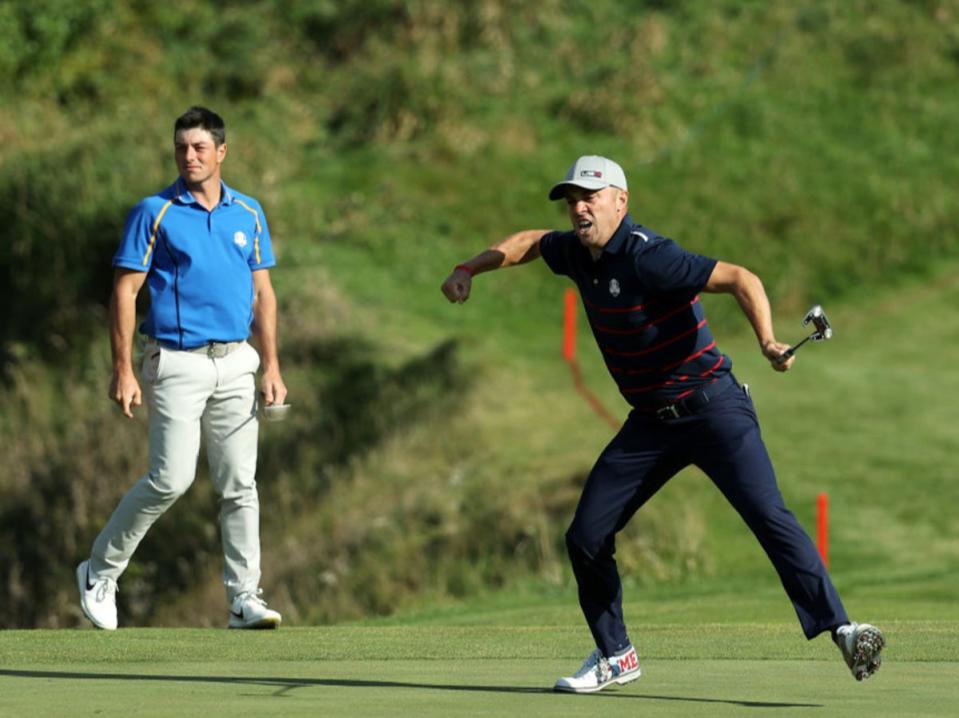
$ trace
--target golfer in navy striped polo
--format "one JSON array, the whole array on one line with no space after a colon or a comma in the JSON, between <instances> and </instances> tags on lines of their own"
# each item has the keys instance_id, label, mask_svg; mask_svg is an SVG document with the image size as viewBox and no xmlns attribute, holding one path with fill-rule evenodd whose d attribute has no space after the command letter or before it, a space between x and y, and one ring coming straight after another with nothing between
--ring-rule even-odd
<instances>
[{"instance_id":1,"label":"golfer in navy striped polo","mask_svg":"<svg viewBox=\"0 0 959 718\"><path fill-rule=\"evenodd\" d=\"M783 502L749 394L733 377L731 360L720 351L711 332L700 299L701 292L733 294L755 332L760 349L775 371L788 372L796 358L781 359L788 346L775 340L769 302L760 279L746 268L689 252L671 240L635 222L628 213L628 187L620 165L602 156L581 156L549 194L551 200L566 200L572 231L526 230L512 235L454 269L441 288L451 303L467 301L476 274L543 258L553 272L571 278L580 292L592 331L610 373L632 410L622 428L602 453L588 477L566 539L582 609L596 645L576 674L558 679L555 690L581 693L630 682L640 677L640 665L623 620L621 583L614 556L616 535L657 490L682 469L693 464L705 472L749 526L774 565L808 639L829 631L855 678L862 680L879 669L884 639L877 627L850 622L815 545Z\"/></svg>"}]
</instances>

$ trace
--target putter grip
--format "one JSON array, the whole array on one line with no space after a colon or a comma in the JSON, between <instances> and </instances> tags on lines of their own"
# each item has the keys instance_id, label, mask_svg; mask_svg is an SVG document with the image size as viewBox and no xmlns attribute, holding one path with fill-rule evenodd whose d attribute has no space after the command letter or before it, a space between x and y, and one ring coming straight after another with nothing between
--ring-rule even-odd
<instances>
[{"instance_id":1,"label":"putter grip","mask_svg":"<svg viewBox=\"0 0 959 718\"><path fill-rule=\"evenodd\" d=\"M794 346L790 346L776 361L781 364L788 360L791 356L792 357L798 347Z\"/></svg>"}]
</instances>

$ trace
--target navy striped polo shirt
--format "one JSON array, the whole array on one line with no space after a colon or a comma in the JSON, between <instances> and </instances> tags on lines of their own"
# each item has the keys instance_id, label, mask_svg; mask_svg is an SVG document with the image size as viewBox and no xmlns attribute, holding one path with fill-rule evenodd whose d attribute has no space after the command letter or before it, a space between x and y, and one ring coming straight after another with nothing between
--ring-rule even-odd
<instances>
[{"instance_id":1,"label":"navy striped polo shirt","mask_svg":"<svg viewBox=\"0 0 959 718\"><path fill-rule=\"evenodd\" d=\"M541 255L554 273L571 277L580 291L590 326L609 371L626 401L638 409L653 410L683 398L729 373L733 362L718 349L709 328L699 295L718 261L685 250L672 240L633 222L627 215L596 261L572 231L547 233L540 241Z\"/></svg>"}]
</instances>

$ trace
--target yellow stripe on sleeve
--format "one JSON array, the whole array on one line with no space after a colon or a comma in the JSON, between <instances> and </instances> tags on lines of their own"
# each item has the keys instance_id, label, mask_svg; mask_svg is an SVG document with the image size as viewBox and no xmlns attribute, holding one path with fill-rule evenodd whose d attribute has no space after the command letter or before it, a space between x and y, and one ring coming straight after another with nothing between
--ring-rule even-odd
<instances>
[{"instance_id":1,"label":"yellow stripe on sleeve","mask_svg":"<svg viewBox=\"0 0 959 718\"><path fill-rule=\"evenodd\" d=\"M168 200L164 206L161 209L154 223L151 236L149 241L147 250L142 261L143 266L147 266L149 261L150 256L153 250L156 238L161 221L164 215L173 202L173 200Z\"/></svg>"},{"instance_id":2,"label":"yellow stripe on sleeve","mask_svg":"<svg viewBox=\"0 0 959 718\"><path fill-rule=\"evenodd\" d=\"M261 263L260 249L259 242L262 229L258 212L240 199L234 199L235 202L254 215L256 230L256 235L254 238L254 251L257 265Z\"/></svg>"}]
</instances>

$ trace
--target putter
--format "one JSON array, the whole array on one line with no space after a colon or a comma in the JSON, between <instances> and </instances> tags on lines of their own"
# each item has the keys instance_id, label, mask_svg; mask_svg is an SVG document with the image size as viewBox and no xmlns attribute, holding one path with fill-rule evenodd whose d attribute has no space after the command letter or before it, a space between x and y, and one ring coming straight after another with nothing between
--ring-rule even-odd
<instances>
[{"instance_id":1,"label":"putter","mask_svg":"<svg viewBox=\"0 0 959 718\"><path fill-rule=\"evenodd\" d=\"M807 326L811 323L815 326L815 331L794 346L790 347L777 360L780 364L786 361L805 343L810 340L818 342L830 339L833 334L831 325L820 305L814 305L807 313L802 321L803 326Z\"/></svg>"}]
</instances>

